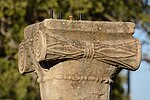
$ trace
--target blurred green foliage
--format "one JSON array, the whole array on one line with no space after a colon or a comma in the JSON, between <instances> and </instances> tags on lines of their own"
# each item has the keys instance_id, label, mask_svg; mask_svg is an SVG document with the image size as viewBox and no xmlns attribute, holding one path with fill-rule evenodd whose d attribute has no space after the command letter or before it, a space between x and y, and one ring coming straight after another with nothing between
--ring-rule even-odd
<instances>
[{"instance_id":1,"label":"blurred green foliage","mask_svg":"<svg viewBox=\"0 0 150 100\"><path fill-rule=\"evenodd\" d=\"M0 14L0 99L26 100L40 100L39 87L36 81L36 75L33 73L22 76L19 73L17 66L17 58L18 46L23 38L23 30L27 25L44 20L45 18L49 18L49 9L54 9L54 18L58 18L58 14L61 10L64 19L68 19L68 15L72 15L75 20L79 20L79 13L83 13L83 20L88 20L111 21L130 21L142 26L148 33L149 31L149 22L150 22L148 0L143 1L141 0L0 0L0 9L1 7ZM122 86L126 79L120 76L118 76L113 84L112 100L127 100L126 92Z\"/></svg>"}]
</instances>

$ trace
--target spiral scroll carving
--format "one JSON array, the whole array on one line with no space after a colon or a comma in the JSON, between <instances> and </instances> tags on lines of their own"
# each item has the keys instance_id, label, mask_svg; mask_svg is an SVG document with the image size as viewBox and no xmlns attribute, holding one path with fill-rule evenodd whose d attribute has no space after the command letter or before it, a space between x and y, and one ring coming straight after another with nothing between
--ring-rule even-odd
<instances>
[{"instance_id":1,"label":"spiral scroll carving","mask_svg":"<svg viewBox=\"0 0 150 100\"><path fill-rule=\"evenodd\" d=\"M38 31L33 38L33 49L35 57L35 58L37 61L44 60L46 55L46 39L44 35L41 31Z\"/></svg>"},{"instance_id":2,"label":"spiral scroll carving","mask_svg":"<svg viewBox=\"0 0 150 100\"><path fill-rule=\"evenodd\" d=\"M27 66L27 60L26 62L27 58L27 52L23 43L22 42L19 46L19 55L18 62L19 66L18 64L19 70L19 72L22 74L27 71L29 66Z\"/></svg>"}]
</instances>

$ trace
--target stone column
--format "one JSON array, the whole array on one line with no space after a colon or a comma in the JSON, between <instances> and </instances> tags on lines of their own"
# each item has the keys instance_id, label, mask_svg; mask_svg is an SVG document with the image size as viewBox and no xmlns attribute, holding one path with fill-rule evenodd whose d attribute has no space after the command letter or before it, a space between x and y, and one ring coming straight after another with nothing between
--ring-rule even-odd
<instances>
[{"instance_id":1,"label":"stone column","mask_svg":"<svg viewBox=\"0 0 150 100\"><path fill-rule=\"evenodd\" d=\"M130 22L113 22L91 21L76 21L64 20L50 19L46 19L39 23L33 24L26 27L24 31L24 41L20 44L19 49L19 70L21 74L34 71L38 74L38 81L40 85L41 99L44 100L109 100L110 86L113 77L122 69L134 70L138 69L140 63L141 57L141 49L140 44L138 40L132 37L134 30L135 24Z\"/></svg>"}]
</instances>

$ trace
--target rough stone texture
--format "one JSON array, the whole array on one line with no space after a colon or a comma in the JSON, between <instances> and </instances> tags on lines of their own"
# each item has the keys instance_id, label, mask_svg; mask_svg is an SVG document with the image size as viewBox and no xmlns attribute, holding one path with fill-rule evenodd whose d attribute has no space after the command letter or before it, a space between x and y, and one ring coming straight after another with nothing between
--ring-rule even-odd
<instances>
[{"instance_id":1,"label":"rough stone texture","mask_svg":"<svg viewBox=\"0 0 150 100\"><path fill-rule=\"evenodd\" d=\"M25 40L20 44L19 51L19 71L23 74L29 72L35 71L38 76L38 81L40 85L41 96L42 100L109 100L110 84L112 82L112 78L122 69L136 70L139 66L141 58L141 49L139 41L132 37L134 30L135 24L130 22L117 22L85 21L74 21L64 20L50 19L46 19L42 22L38 23L25 27L24 36Z\"/></svg>"}]
</instances>

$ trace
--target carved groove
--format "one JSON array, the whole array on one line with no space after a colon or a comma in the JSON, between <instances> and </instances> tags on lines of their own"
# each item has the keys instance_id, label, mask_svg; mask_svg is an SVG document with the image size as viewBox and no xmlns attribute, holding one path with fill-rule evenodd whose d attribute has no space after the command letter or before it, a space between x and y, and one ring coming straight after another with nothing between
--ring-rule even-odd
<instances>
[{"instance_id":1,"label":"carved groove","mask_svg":"<svg viewBox=\"0 0 150 100\"><path fill-rule=\"evenodd\" d=\"M44 75L43 80L39 81L40 83L41 81L44 82L50 80L56 79L57 80L61 80L76 81L89 81L98 82L106 84L108 84L112 83L112 79L106 78L102 78L95 75L53 75L55 76L51 76L47 77L45 76Z\"/></svg>"}]
</instances>

